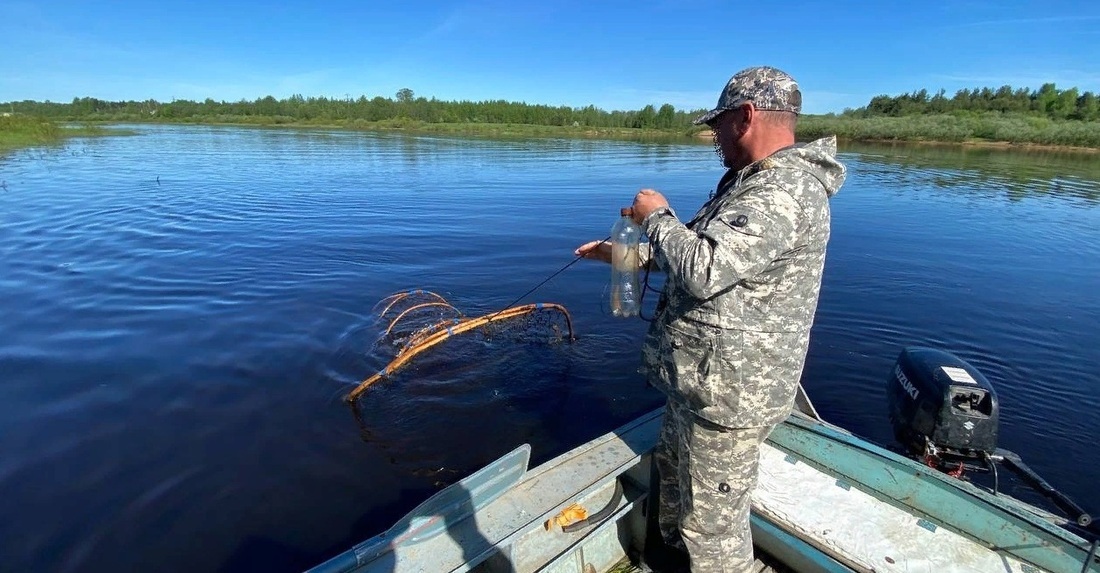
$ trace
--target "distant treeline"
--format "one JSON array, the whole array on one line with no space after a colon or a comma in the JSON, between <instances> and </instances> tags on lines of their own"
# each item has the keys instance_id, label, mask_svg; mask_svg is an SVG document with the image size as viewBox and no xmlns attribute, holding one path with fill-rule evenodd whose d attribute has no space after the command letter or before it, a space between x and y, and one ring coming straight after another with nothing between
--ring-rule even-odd
<instances>
[{"instance_id":1,"label":"distant treeline","mask_svg":"<svg viewBox=\"0 0 1100 573\"><path fill-rule=\"evenodd\" d=\"M238 102L175 100L166 103L153 100L137 101L108 101L89 97L75 98L69 103L25 101L0 104L0 111L8 111L60 120L109 121L185 120L195 118L236 117L260 117L277 119L277 123L360 120L371 122L399 119L428 123L493 123L562 126L578 125L591 127L672 129L692 127L691 120L706 110L676 110L670 103L659 106L648 105L638 111L606 111L591 105L580 108L503 101L444 101L415 96L412 90L405 88L397 92L394 98L366 97L340 99L295 95L285 99L277 99L271 96ZM1100 121L1100 98L1090 91L1080 93L1076 87L1060 91L1052 82L1035 89L1013 87L961 89L948 98L943 89L933 95L924 89L895 96L877 95L864 107L846 110L839 115L850 117L898 117L918 115L953 114L959 112L993 112L1039 116L1057 120Z\"/></svg>"},{"instance_id":2,"label":"distant treeline","mask_svg":"<svg viewBox=\"0 0 1100 573\"><path fill-rule=\"evenodd\" d=\"M579 126L601 128L681 129L691 127L691 121L704 111L678 111L670 104L659 106L648 105L637 111L606 111L591 105L583 108L542 105L503 101L444 101L415 96L410 89L401 89L394 98L366 97L340 99L295 95L283 100L269 96L250 101L225 102L208 99L203 101L177 100L166 103L154 101L106 101L93 98L76 98L70 103L25 101L0 104L2 110L35 115L57 120L104 121L188 121L195 120L220 122L269 123L379 122L393 120L429 123L461 123L516 124L551 126ZM263 117L266 121L251 121Z\"/></svg>"},{"instance_id":3,"label":"distant treeline","mask_svg":"<svg viewBox=\"0 0 1100 573\"><path fill-rule=\"evenodd\" d=\"M444 101L415 96L411 88L399 90L393 98L337 98L292 96L281 100L269 96L250 101L176 100L167 103L155 101L107 101L94 98L77 98L69 103L25 101L0 104L0 112L37 116L56 121L222 123L264 125L327 125L363 129L395 129L455 133L544 136L646 137L655 133L676 136L695 134L705 129L690 123L705 110L677 110L670 104L648 105L638 111L606 111L591 105L580 108L503 101ZM805 115L799 123L800 140L830 134L849 140L941 141L946 142L988 141L1100 148L1100 103L1095 93L1074 89L1060 90L1051 82L1035 90L1014 87L962 89L949 99L942 90L931 96L926 89L896 96L883 95L872 98L867 106L837 114Z\"/></svg>"},{"instance_id":4,"label":"distant treeline","mask_svg":"<svg viewBox=\"0 0 1100 573\"><path fill-rule=\"evenodd\" d=\"M857 141L912 141L935 142L1002 142L1007 143L1100 148L1100 121L1054 120L1046 117L995 112L956 111L950 114L932 114L894 117L888 116L857 117L848 115L832 116L806 116L798 123L798 138L805 140L835 134L840 140Z\"/></svg>"},{"instance_id":5,"label":"distant treeline","mask_svg":"<svg viewBox=\"0 0 1100 573\"><path fill-rule=\"evenodd\" d=\"M873 98L867 106L853 110L846 110L843 115L858 117L888 116L895 117L919 115L951 114L955 112L994 112L1038 116L1056 120L1100 121L1100 103L1096 94L1087 91L1081 94L1077 88L1060 90L1052 83L1047 83L1038 89L1016 88L1006 85L996 89L988 88L965 89L957 91L953 97L946 97L944 89L932 96L925 89L897 96L881 95Z\"/></svg>"},{"instance_id":6,"label":"distant treeline","mask_svg":"<svg viewBox=\"0 0 1100 573\"><path fill-rule=\"evenodd\" d=\"M1046 83L1037 90L1010 87L962 89L949 99L942 90L931 96L926 89L896 96L882 95L873 98L866 107L847 110L838 115L808 117L800 123L800 138L831 133L848 140L879 140L961 142L985 141L1063 146L1100 147L1100 103L1095 93L1089 92L1080 93L1077 87L1059 91L1053 83Z\"/></svg>"}]
</instances>

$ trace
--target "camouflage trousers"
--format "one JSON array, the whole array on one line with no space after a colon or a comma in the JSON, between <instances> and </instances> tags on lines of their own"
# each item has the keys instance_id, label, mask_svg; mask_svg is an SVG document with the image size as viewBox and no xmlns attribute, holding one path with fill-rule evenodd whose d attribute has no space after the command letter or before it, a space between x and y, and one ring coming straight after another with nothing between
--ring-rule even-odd
<instances>
[{"instance_id":1,"label":"camouflage trousers","mask_svg":"<svg viewBox=\"0 0 1100 573\"><path fill-rule=\"evenodd\" d=\"M760 446L775 426L748 428L724 428L697 417L685 406L670 399L666 406L660 436L654 454L660 485L657 520L665 542L688 552L692 573L738 573L751 571L754 558L749 522L751 494L757 482Z\"/></svg>"}]
</instances>

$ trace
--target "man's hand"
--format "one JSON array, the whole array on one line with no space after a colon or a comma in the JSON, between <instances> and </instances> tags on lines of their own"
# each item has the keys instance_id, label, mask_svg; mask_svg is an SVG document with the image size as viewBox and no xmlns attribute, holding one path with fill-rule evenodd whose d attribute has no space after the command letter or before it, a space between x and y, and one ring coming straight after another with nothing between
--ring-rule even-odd
<instances>
[{"instance_id":1,"label":"man's hand","mask_svg":"<svg viewBox=\"0 0 1100 573\"><path fill-rule=\"evenodd\" d=\"M643 189L635 196L632 207L632 217L635 222L639 224L651 213L658 208L669 206L667 199L660 193L651 189Z\"/></svg>"},{"instance_id":2,"label":"man's hand","mask_svg":"<svg viewBox=\"0 0 1100 573\"><path fill-rule=\"evenodd\" d=\"M579 247L575 250L575 255L580 257L582 256L587 259L599 260L607 263L611 263L612 249L610 242L606 241L591 241Z\"/></svg>"}]
</instances>

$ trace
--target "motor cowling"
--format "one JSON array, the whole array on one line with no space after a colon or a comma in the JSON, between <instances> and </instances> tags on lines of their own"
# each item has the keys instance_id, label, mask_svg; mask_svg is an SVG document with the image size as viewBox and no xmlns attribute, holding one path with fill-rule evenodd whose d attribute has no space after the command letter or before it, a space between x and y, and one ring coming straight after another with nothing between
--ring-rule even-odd
<instances>
[{"instance_id":1,"label":"motor cowling","mask_svg":"<svg viewBox=\"0 0 1100 573\"><path fill-rule=\"evenodd\" d=\"M913 454L918 456L945 455L967 459L978 459L993 453L997 447L998 419L998 399L992 386L978 370L950 353L928 348L905 348L899 356L887 381L890 418L896 438Z\"/></svg>"}]
</instances>

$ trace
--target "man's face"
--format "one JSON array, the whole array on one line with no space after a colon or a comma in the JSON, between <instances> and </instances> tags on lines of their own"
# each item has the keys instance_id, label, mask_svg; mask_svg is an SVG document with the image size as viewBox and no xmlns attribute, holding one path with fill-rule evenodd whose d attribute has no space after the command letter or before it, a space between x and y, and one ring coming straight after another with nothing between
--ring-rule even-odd
<instances>
[{"instance_id":1,"label":"man's face","mask_svg":"<svg viewBox=\"0 0 1100 573\"><path fill-rule=\"evenodd\" d=\"M722 113L709 123L714 133L714 139L715 151L720 157L725 167L730 168L741 168L751 162L746 159L748 156L747 151L742 144L742 137L745 132L745 111L743 106Z\"/></svg>"}]
</instances>

